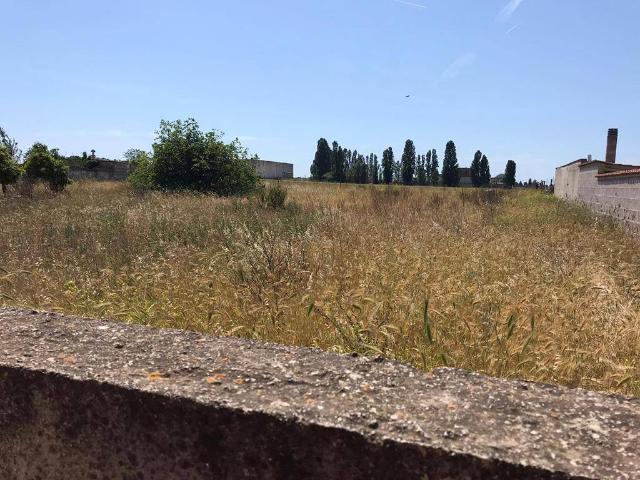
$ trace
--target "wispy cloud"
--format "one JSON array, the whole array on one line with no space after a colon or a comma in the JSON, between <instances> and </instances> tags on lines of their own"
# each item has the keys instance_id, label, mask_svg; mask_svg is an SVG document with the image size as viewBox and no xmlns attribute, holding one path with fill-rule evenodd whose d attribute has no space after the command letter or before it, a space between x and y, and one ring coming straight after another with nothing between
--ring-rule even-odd
<instances>
[{"instance_id":1,"label":"wispy cloud","mask_svg":"<svg viewBox=\"0 0 640 480\"><path fill-rule=\"evenodd\" d=\"M392 2L404 5L425 9L427 8L427 6L422 4L411 2L403 0L391 0Z\"/></svg>"},{"instance_id":2,"label":"wispy cloud","mask_svg":"<svg viewBox=\"0 0 640 480\"><path fill-rule=\"evenodd\" d=\"M447 81L452 80L458 77L464 69L472 65L476 60L478 56L474 53L468 53L461 56L448 65L446 69L442 72L441 77L441 81Z\"/></svg>"},{"instance_id":3,"label":"wispy cloud","mask_svg":"<svg viewBox=\"0 0 640 480\"><path fill-rule=\"evenodd\" d=\"M508 29L505 35L509 35L510 34L517 29L520 25L521 24L517 24Z\"/></svg>"},{"instance_id":4,"label":"wispy cloud","mask_svg":"<svg viewBox=\"0 0 640 480\"><path fill-rule=\"evenodd\" d=\"M505 6L499 13L497 19L504 22L508 21L515 12L520 6L524 0L510 0Z\"/></svg>"}]
</instances>

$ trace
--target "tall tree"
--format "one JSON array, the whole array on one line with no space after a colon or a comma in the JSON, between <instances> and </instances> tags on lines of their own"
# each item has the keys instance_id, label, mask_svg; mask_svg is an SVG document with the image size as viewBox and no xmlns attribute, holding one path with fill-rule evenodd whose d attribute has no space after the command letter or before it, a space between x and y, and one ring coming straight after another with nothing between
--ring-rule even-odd
<instances>
[{"instance_id":1,"label":"tall tree","mask_svg":"<svg viewBox=\"0 0 640 480\"><path fill-rule=\"evenodd\" d=\"M425 156L419 154L416 169L416 180L419 185L423 186L427 184L427 178L425 164Z\"/></svg>"},{"instance_id":2,"label":"tall tree","mask_svg":"<svg viewBox=\"0 0 640 480\"><path fill-rule=\"evenodd\" d=\"M401 158L401 173L402 181L405 185L409 185L413 183L416 166L416 153L414 144L412 140L408 139L405 143L403 154Z\"/></svg>"},{"instance_id":3,"label":"tall tree","mask_svg":"<svg viewBox=\"0 0 640 480\"><path fill-rule=\"evenodd\" d=\"M489 162L486 156L482 154L482 158L480 162L480 178L482 186L489 186L491 181L491 175L490 171Z\"/></svg>"},{"instance_id":4,"label":"tall tree","mask_svg":"<svg viewBox=\"0 0 640 480\"><path fill-rule=\"evenodd\" d=\"M345 169L346 165L346 150L339 146L336 153L335 153L332 165L332 177L334 181L339 182L344 182L346 179L346 173Z\"/></svg>"},{"instance_id":5,"label":"tall tree","mask_svg":"<svg viewBox=\"0 0 640 480\"><path fill-rule=\"evenodd\" d=\"M431 154L431 171L429 175L431 185L435 186L439 185L440 181L439 164L436 149L432 149Z\"/></svg>"},{"instance_id":6,"label":"tall tree","mask_svg":"<svg viewBox=\"0 0 640 480\"><path fill-rule=\"evenodd\" d=\"M459 168L457 158L456 147L453 141L449 141L446 145L443 163L443 169L442 173L443 179L443 184L449 187L458 186L460 181Z\"/></svg>"},{"instance_id":7,"label":"tall tree","mask_svg":"<svg viewBox=\"0 0 640 480\"><path fill-rule=\"evenodd\" d=\"M425 168L426 182L427 186L432 184L431 179L431 159L432 153L430 149L425 156L425 165L424 163Z\"/></svg>"},{"instance_id":8,"label":"tall tree","mask_svg":"<svg viewBox=\"0 0 640 480\"><path fill-rule=\"evenodd\" d=\"M382 166L382 175L384 184L389 184L393 182L394 164L394 156L393 152L392 147L388 147L383 153Z\"/></svg>"},{"instance_id":9,"label":"tall tree","mask_svg":"<svg viewBox=\"0 0 640 480\"><path fill-rule=\"evenodd\" d=\"M374 154L374 170L373 183L377 185L380 181L380 167L377 154Z\"/></svg>"},{"instance_id":10,"label":"tall tree","mask_svg":"<svg viewBox=\"0 0 640 480\"><path fill-rule=\"evenodd\" d=\"M316 180L321 180L326 174L331 172L331 160L332 152L326 139L320 138L317 144L317 149L311 168L311 175Z\"/></svg>"},{"instance_id":11,"label":"tall tree","mask_svg":"<svg viewBox=\"0 0 640 480\"><path fill-rule=\"evenodd\" d=\"M512 188L515 186L516 178L516 164L513 160L509 160L506 165L505 172L504 185L508 188Z\"/></svg>"},{"instance_id":12,"label":"tall tree","mask_svg":"<svg viewBox=\"0 0 640 480\"><path fill-rule=\"evenodd\" d=\"M471 179L473 186L478 187L482 186L481 171L481 167L480 165L482 157L482 152L478 150L475 154L470 169L470 173Z\"/></svg>"}]
</instances>

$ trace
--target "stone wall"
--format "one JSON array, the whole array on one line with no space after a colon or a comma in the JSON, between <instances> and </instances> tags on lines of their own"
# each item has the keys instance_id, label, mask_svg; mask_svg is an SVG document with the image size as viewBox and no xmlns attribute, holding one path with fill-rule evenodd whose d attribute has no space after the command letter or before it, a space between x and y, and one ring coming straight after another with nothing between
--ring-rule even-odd
<instances>
[{"instance_id":1,"label":"stone wall","mask_svg":"<svg viewBox=\"0 0 640 480\"><path fill-rule=\"evenodd\" d=\"M14 309L0 309L0 477L4 480L94 478L135 479L447 479L628 479L640 476L640 400L526 382L495 379L445 368L426 374L399 363L376 358L341 356L312 349L290 347L232 338L213 338L186 331L162 330L121 323Z\"/></svg>"}]
</instances>

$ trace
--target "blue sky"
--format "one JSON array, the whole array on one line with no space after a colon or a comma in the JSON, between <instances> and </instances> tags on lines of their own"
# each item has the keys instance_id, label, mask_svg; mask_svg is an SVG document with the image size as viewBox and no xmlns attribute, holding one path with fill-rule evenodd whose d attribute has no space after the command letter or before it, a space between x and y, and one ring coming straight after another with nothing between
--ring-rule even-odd
<instances>
[{"instance_id":1,"label":"blue sky","mask_svg":"<svg viewBox=\"0 0 640 480\"><path fill-rule=\"evenodd\" d=\"M250 150L265 159L295 163L295 175L306 176L320 135L365 153L381 153L389 145L399 156L406 138L414 139L419 154L436 147L441 157L447 140L456 141L460 166L468 166L478 148L489 157L493 174L502 172L507 159L517 160L519 178L552 178L554 166L591 154L604 158L607 127L620 127L619 161L640 163L640 1L634 0L281 0L140 1L0 0L3 72L0 76L0 124L25 148L39 140L70 154L95 148L99 156L118 158L130 147L149 149L160 119L196 118L203 129L220 129L231 139L238 136Z\"/></svg>"}]
</instances>

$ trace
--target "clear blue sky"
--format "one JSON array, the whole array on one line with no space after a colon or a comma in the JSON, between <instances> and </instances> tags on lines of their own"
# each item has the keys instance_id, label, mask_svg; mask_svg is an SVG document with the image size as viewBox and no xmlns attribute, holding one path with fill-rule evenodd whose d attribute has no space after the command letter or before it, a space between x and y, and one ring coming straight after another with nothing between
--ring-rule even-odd
<instances>
[{"instance_id":1,"label":"clear blue sky","mask_svg":"<svg viewBox=\"0 0 640 480\"><path fill-rule=\"evenodd\" d=\"M399 156L406 138L414 139L419 154L436 147L441 157L447 140L456 141L460 166L468 166L477 148L489 157L493 174L502 172L507 159L517 160L519 178L551 178L555 166L590 154L603 159L607 127L620 127L619 161L640 162L640 0L287 0L136 1L0 0L2 60L0 79L0 123L25 148L40 140L68 155L95 148L99 156L118 158L130 147L149 149L160 119L195 117L203 129L220 129L266 159L295 163L295 175L306 176L320 135L365 153L381 153L389 145Z\"/></svg>"}]
</instances>

